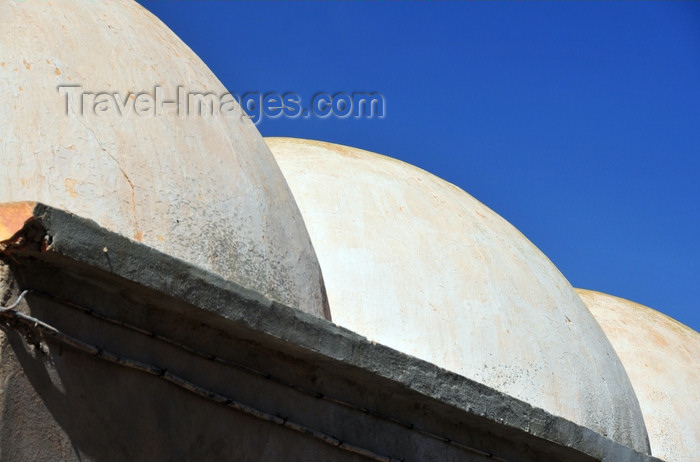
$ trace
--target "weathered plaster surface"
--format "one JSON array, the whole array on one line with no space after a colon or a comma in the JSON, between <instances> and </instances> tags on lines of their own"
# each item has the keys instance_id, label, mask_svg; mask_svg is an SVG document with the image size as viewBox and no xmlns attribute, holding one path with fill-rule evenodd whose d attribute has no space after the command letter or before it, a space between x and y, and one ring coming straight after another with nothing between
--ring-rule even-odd
<instances>
[{"instance_id":1,"label":"weathered plaster surface","mask_svg":"<svg viewBox=\"0 0 700 462\"><path fill-rule=\"evenodd\" d=\"M647 438L638 403L625 372L610 343L566 279L537 248L505 220L459 188L406 163L355 148L298 139L268 138L267 142L280 165L301 210L323 270L333 321L370 339L448 369L589 428L641 451L648 450Z\"/></svg>"},{"instance_id":2,"label":"weathered plaster surface","mask_svg":"<svg viewBox=\"0 0 700 462\"><path fill-rule=\"evenodd\" d=\"M628 300L589 290L577 289L579 294L607 335L625 367L637 395L648 432L652 454L669 462L697 461L700 456L700 334L692 329L655 310Z\"/></svg>"},{"instance_id":3,"label":"weathered plaster surface","mask_svg":"<svg viewBox=\"0 0 700 462\"><path fill-rule=\"evenodd\" d=\"M58 85L81 85L79 92L116 94L120 99L144 92L154 95L156 85L161 86L165 99L173 101L180 85L187 91L225 93L226 89L198 57L158 19L132 0L90 2L57 0L38 2L2 1L0 9L0 202L37 200L91 218L104 227L233 280L270 297L319 316L328 315L322 277L303 222L286 183L255 126L247 118L180 114L171 105L157 115L120 114L115 103L98 115L91 104L83 114L75 100L67 111L65 94L58 91Z\"/></svg>"}]
</instances>

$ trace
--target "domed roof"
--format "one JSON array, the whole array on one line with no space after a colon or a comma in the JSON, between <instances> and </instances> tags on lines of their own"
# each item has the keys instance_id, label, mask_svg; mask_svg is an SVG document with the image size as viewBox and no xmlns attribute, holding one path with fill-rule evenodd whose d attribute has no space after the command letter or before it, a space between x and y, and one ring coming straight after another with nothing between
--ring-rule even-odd
<instances>
[{"instance_id":1,"label":"domed roof","mask_svg":"<svg viewBox=\"0 0 700 462\"><path fill-rule=\"evenodd\" d=\"M328 312L318 263L296 204L271 154L253 124L231 108L240 108L229 99L226 114L200 116L196 104L187 102L190 93L226 94L226 90L199 58L160 21L135 2L92 2L60 1L40 3L9 1L0 3L1 56L0 73L0 202L39 201L90 218L107 228L230 279L284 303L324 317Z\"/></svg>"},{"instance_id":2,"label":"domed roof","mask_svg":"<svg viewBox=\"0 0 700 462\"><path fill-rule=\"evenodd\" d=\"M605 332L625 367L634 388L644 417L653 455L669 462L683 462L696 460L700 452L700 333L650 308L624 299L593 291L577 289L579 294Z\"/></svg>"},{"instance_id":3,"label":"domed roof","mask_svg":"<svg viewBox=\"0 0 700 462\"><path fill-rule=\"evenodd\" d=\"M566 279L533 244L501 217L462 190L422 170L402 162L362 150L322 142L282 138L266 138L290 186L304 218L323 270L333 321L368 338L446 368L573 421L645 453L649 449L638 403L624 370L607 339Z\"/></svg>"}]
</instances>

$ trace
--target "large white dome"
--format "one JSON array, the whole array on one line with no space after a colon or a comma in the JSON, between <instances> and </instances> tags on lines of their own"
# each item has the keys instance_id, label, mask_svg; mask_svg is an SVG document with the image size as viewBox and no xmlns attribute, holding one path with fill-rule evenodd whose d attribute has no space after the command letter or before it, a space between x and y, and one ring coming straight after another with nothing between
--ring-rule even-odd
<instances>
[{"instance_id":1,"label":"large white dome","mask_svg":"<svg viewBox=\"0 0 700 462\"><path fill-rule=\"evenodd\" d=\"M607 335L625 367L636 393L644 417L653 455L669 462L680 462L697 461L700 456L700 333L648 307L620 298L597 292L577 289L579 294Z\"/></svg>"},{"instance_id":2,"label":"large white dome","mask_svg":"<svg viewBox=\"0 0 700 462\"><path fill-rule=\"evenodd\" d=\"M297 206L272 156L252 123L239 117L183 115L174 103L158 113L120 115L115 101L98 107L107 110L95 115L96 93L116 93L120 104L133 106L134 93L148 92L155 98L156 86L161 88L163 100L173 101L179 91L225 93L225 89L201 60L159 20L134 1L107 1L85 2L64 0L48 2L2 1L0 7L0 202L39 201L93 219L104 227L221 275L282 302L323 317L328 313L320 270ZM87 107L75 101L81 91L86 93ZM58 86L79 85L73 89L58 90Z\"/></svg>"},{"instance_id":3,"label":"large white dome","mask_svg":"<svg viewBox=\"0 0 700 462\"><path fill-rule=\"evenodd\" d=\"M268 137L267 142L280 165L301 210L322 267L333 321L370 339L431 362L485 384L589 428L642 452L648 452L647 438L639 407L626 373L606 337L569 283L543 254L508 222L459 188L406 163L358 149L314 141Z\"/></svg>"}]
</instances>

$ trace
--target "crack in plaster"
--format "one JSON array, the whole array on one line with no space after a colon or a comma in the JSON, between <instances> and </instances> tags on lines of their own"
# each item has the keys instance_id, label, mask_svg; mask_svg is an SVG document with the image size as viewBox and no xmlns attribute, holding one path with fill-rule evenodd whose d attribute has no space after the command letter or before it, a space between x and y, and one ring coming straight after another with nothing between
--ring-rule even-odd
<instances>
[{"instance_id":1,"label":"crack in plaster","mask_svg":"<svg viewBox=\"0 0 700 462\"><path fill-rule=\"evenodd\" d=\"M139 232L139 225L136 211L135 188L134 184L120 164L119 160L110 152L105 147L99 139L93 129L92 129L77 116L74 111L75 119L89 131L103 152L114 162L129 185L131 190L131 205L136 234Z\"/></svg>"}]
</instances>

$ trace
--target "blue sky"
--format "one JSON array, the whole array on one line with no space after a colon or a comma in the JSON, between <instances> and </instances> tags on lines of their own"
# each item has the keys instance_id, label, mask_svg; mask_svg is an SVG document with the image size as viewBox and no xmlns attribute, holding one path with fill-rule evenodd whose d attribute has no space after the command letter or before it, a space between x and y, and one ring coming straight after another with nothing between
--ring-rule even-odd
<instances>
[{"instance_id":1,"label":"blue sky","mask_svg":"<svg viewBox=\"0 0 700 462\"><path fill-rule=\"evenodd\" d=\"M231 92L295 92L308 99L319 92L379 91L386 99L384 119L297 118L264 119L257 125L263 136L289 136L329 141L363 148L407 161L454 183L499 213L533 241L558 267L574 286L602 291L646 304L700 331L698 295L700 288L700 3L514 3L378 3L332 2L291 3L157 0L140 2L173 29L204 61Z\"/></svg>"}]
</instances>

